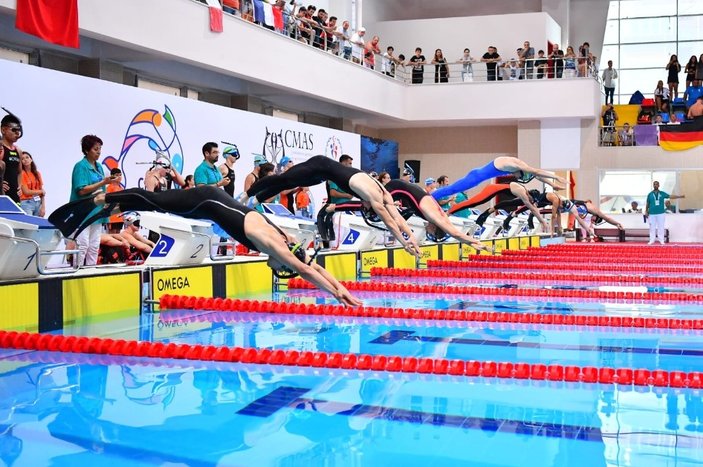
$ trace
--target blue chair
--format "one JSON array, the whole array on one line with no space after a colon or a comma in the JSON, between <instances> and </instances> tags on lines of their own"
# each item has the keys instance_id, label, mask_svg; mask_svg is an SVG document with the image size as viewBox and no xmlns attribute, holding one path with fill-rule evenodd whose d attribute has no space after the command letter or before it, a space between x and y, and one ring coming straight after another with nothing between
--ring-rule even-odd
<instances>
[{"instance_id":1,"label":"blue chair","mask_svg":"<svg viewBox=\"0 0 703 467\"><path fill-rule=\"evenodd\" d=\"M670 117L668 113L666 112L662 112L664 113L659 113L659 117L660 115L662 118L662 123L669 123L670 119Z\"/></svg>"},{"instance_id":2,"label":"blue chair","mask_svg":"<svg viewBox=\"0 0 703 467\"><path fill-rule=\"evenodd\" d=\"M686 120L686 113L683 111L678 111L674 113L676 114L677 121L682 122Z\"/></svg>"}]
</instances>

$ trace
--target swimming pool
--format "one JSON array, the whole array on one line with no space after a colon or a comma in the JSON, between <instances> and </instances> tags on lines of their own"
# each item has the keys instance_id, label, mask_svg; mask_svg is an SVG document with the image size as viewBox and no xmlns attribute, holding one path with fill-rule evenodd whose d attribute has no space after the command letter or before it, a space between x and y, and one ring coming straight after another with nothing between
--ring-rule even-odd
<instances>
[{"instance_id":1,"label":"swimming pool","mask_svg":"<svg viewBox=\"0 0 703 467\"><path fill-rule=\"evenodd\" d=\"M381 371L293 365L272 365L13 349L0 352L0 457L7 465L238 465L428 465L577 466L703 465L703 402L701 389L650 385L593 383L424 373L412 371ZM703 330L610 326L353 316L336 316L324 311L331 300L315 290L291 290L268 296L278 302L321 305L321 314L296 314L270 310L250 311L165 310L101 326L99 335L117 338L128 329L141 340L177 345L231 347L408 358L503 362L518 364L703 372ZM425 310L475 311L503 316L534 314L548 315L703 319L698 304L584 300L535 297L469 296L359 292L367 306ZM460 285L475 282L458 278L433 280L437 283ZM547 284L512 282L520 287L545 288ZM63 335L84 334L85 328L65 329Z\"/></svg>"}]
</instances>

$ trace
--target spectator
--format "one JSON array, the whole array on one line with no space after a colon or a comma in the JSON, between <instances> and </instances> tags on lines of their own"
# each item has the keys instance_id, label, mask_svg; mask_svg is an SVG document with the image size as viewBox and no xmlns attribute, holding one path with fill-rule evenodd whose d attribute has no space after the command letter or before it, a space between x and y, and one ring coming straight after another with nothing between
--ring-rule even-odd
<instances>
[{"instance_id":1,"label":"spectator","mask_svg":"<svg viewBox=\"0 0 703 467\"><path fill-rule=\"evenodd\" d=\"M22 153L20 147L16 146L16 142L22 137L23 131L20 119L11 113L2 118L0 122L0 130L2 137L0 144L3 147L4 175L1 192L11 198L15 203L20 204L20 190L22 174L20 157Z\"/></svg>"},{"instance_id":2,"label":"spectator","mask_svg":"<svg viewBox=\"0 0 703 467\"><path fill-rule=\"evenodd\" d=\"M379 46L379 36L373 36L372 40L366 44L364 54L364 65L368 68L375 69L375 56L381 52Z\"/></svg>"},{"instance_id":3,"label":"spectator","mask_svg":"<svg viewBox=\"0 0 703 467\"><path fill-rule=\"evenodd\" d=\"M280 204L284 206L293 214L295 214L295 194L298 190L298 188L293 188L295 189L285 190L279 194L280 198ZM290 169L294 164L293 160L287 156L281 158L278 164L278 174L283 173Z\"/></svg>"},{"instance_id":4,"label":"spectator","mask_svg":"<svg viewBox=\"0 0 703 467\"><path fill-rule=\"evenodd\" d=\"M111 193L121 191L125 188L122 185L122 171L116 167L110 170L111 181L106 188L107 193ZM107 226L109 234L119 234L123 226L123 220L121 214L116 214L109 217ZM104 235L101 240L101 245L105 244Z\"/></svg>"},{"instance_id":5,"label":"spectator","mask_svg":"<svg viewBox=\"0 0 703 467\"><path fill-rule=\"evenodd\" d=\"M365 49L365 45L364 36L367 30L361 26L355 34L353 34L350 40L352 49L352 61L358 64L362 64L362 61Z\"/></svg>"},{"instance_id":6,"label":"spectator","mask_svg":"<svg viewBox=\"0 0 703 467\"><path fill-rule=\"evenodd\" d=\"M604 109L602 113L603 133L602 140L603 146L610 146L614 145L615 141L615 126L618 119L617 113L616 113L612 104L607 104Z\"/></svg>"},{"instance_id":7,"label":"spectator","mask_svg":"<svg viewBox=\"0 0 703 467\"><path fill-rule=\"evenodd\" d=\"M537 71L537 79L544 79L545 74L548 70L548 61L543 50L539 50L537 59L535 61L535 67Z\"/></svg>"},{"instance_id":8,"label":"spectator","mask_svg":"<svg viewBox=\"0 0 703 467\"><path fill-rule=\"evenodd\" d=\"M325 30L327 17L327 13L324 9L320 9L317 15L312 17L313 23L311 24L313 28L314 36L313 41L313 45L315 48L324 49L326 46L326 35Z\"/></svg>"},{"instance_id":9,"label":"spectator","mask_svg":"<svg viewBox=\"0 0 703 467\"><path fill-rule=\"evenodd\" d=\"M430 177L425 180L425 191L429 194L430 194L437 189L437 184L435 179L431 177Z\"/></svg>"},{"instance_id":10,"label":"spectator","mask_svg":"<svg viewBox=\"0 0 703 467\"><path fill-rule=\"evenodd\" d=\"M155 245L154 242L144 237L140 233L140 220L139 215L135 212L128 212L123 215L124 228L120 233L121 237L129 243L129 245L144 255L144 257L148 256L152 251Z\"/></svg>"},{"instance_id":11,"label":"spectator","mask_svg":"<svg viewBox=\"0 0 703 467\"><path fill-rule=\"evenodd\" d=\"M564 56L564 67L563 78L573 78L577 76L576 61L577 57L572 46L568 46L566 53Z\"/></svg>"},{"instance_id":12,"label":"spectator","mask_svg":"<svg viewBox=\"0 0 703 467\"><path fill-rule=\"evenodd\" d=\"M400 179L406 182L410 183L414 183L414 178L413 173L410 169L406 168L405 168L402 173Z\"/></svg>"},{"instance_id":13,"label":"spectator","mask_svg":"<svg viewBox=\"0 0 703 467\"><path fill-rule=\"evenodd\" d=\"M388 76L395 77L396 65L398 61L393 55L394 47L388 45L387 50L383 55L382 60L382 72Z\"/></svg>"},{"instance_id":14,"label":"spectator","mask_svg":"<svg viewBox=\"0 0 703 467\"><path fill-rule=\"evenodd\" d=\"M589 52L587 60L588 70L589 74L587 75L590 77L594 77L594 78L598 76L598 69L596 56L595 56L590 52Z\"/></svg>"},{"instance_id":15,"label":"spectator","mask_svg":"<svg viewBox=\"0 0 703 467\"><path fill-rule=\"evenodd\" d=\"M473 57L471 57L469 48L465 48L463 55L458 61L462 64L462 70L461 72L462 82L468 82L473 81L473 68L472 64L474 61Z\"/></svg>"},{"instance_id":16,"label":"spectator","mask_svg":"<svg viewBox=\"0 0 703 467\"><path fill-rule=\"evenodd\" d=\"M219 188L225 186L230 182L228 178L223 178L220 172L215 166L215 164L219 158L219 149L217 143L209 142L203 146L202 151L204 158L203 162L197 167L194 173L194 181L196 186L205 185L211 185Z\"/></svg>"},{"instance_id":17,"label":"spectator","mask_svg":"<svg viewBox=\"0 0 703 467\"><path fill-rule=\"evenodd\" d=\"M489 46L487 52L482 56L481 61L486 63L487 73L487 81L496 81L497 77L496 68L501 59L501 58L497 51L497 48L493 46Z\"/></svg>"},{"instance_id":18,"label":"spectator","mask_svg":"<svg viewBox=\"0 0 703 467\"><path fill-rule=\"evenodd\" d=\"M447 83L449 78L449 71L446 59L444 58L443 53L441 49L436 49L432 62L435 66L434 83Z\"/></svg>"},{"instance_id":19,"label":"spectator","mask_svg":"<svg viewBox=\"0 0 703 467\"><path fill-rule=\"evenodd\" d=\"M419 46L415 50L415 54L409 60L412 67L412 84L422 84L424 79L424 66L426 63L426 59L424 55L422 55L422 50Z\"/></svg>"},{"instance_id":20,"label":"spectator","mask_svg":"<svg viewBox=\"0 0 703 467\"><path fill-rule=\"evenodd\" d=\"M218 169L223 179L230 180L224 187L224 191L234 198L234 187L236 175L234 168L236 161L240 158L240 154L236 145L226 146L223 153L225 159L224 163L220 165Z\"/></svg>"},{"instance_id":21,"label":"spectator","mask_svg":"<svg viewBox=\"0 0 703 467\"><path fill-rule=\"evenodd\" d=\"M668 124L673 125L680 124L677 117L675 113L671 113L670 118Z\"/></svg>"},{"instance_id":22,"label":"spectator","mask_svg":"<svg viewBox=\"0 0 703 467\"><path fill-rule=\"evenodd\" d=\"M308 218L312 218L311 205L310 195L308 187L303 187L298 190L295 197L296 214L302 217Z\"/></svg>"},{"instance_id":23,"label":"spectator","mask_svg":"<svg viewBox=\"0 0 703 467\"><path fill-rule=\"evenodd\" d=\"M448 211L451 206L455 203L456 195L451 196L439 199L438 203L444 212ZM437 187L445 187L449 185L449 177L445 175L443 175L437 178Z\"/></svg>"},{"instance_id":24,"label":"spectator","mask_svg":"<svg viewBox=\"0 0 703 467\"><path fill-rule=\"evenodd\" d=\"M607 61L608 67L604 70L602 76L603 84L605 92L605 103L608 104L608 97L610 97L610 104L614 103L615 80L619 77L617 71L613 68L613 64L612 60Z\"/></svg>"},{"instance_id":25,"label":"spectator","mask_svg":"<svg viewBox=\"0 0 703 467\"><path fill-rule=\"evenodd\" d=\"M187 189L193 188L195 187L194 178L192 174L191 175L187 175L185 178L185 184L184 188Z\"/></svg>"},{"instance_id":26,"label":"spectator","mask_svg":"<svg viewBox=\"0 0 703 467\"><path fill-rule=\"evenodd\" d=\"M260 173L259 171L260 178L264 178L275 173L275 165L269 162L264 162L260 167ZM263 201L263 203L278 203L280 200L280 196L281 195L277 194ZM261 204L258 204L255 208L258 212L263 213L263 208Z\"/></svg>"},{"instance_id":27,"label":"spectator","mask_svg":"<svg viewBox=\"0 0 703 467\"><path fill-rule=\"evenodd\" d=\"M632 200L630 209L627 211L630 213L641 213L642 211L642 210L639 206L637 201L633 201Z\"/></svg>"},{"instance_id":28,"label":"spectator","mask_svg":"<svg viewBox=\"0 0 703 467\"><path fill-rule=\"evenodd\" d=\"M502 80L516 80L520 79L521 75L521 69L518 64L518 61L514 58L509 59L511 60L506 61L504 65L501 69L502 73Z\"/></svg>"},{"instance_id":29,"label":"spectator","mask_svg":"<svg viewBox=\"0 0 703 467\"><path fill-rule=\"evenodd\" d=\"M668 71L668 78L667 80L669 95L672 99L676 99L678 96L679 74L681 70L681 66L679 62L676 54L672 54L669 63L665 66Z\"/></svg>"},{"instance_id":30,"label":"spectator","mask_svg":"<svg viewBox=\"0 0 703 467\"><path fill-rule=\"evenodd\" d=\"M685 68L686 76L686 89L692 86L695 80L696 71L697 67L697 59L695 55L692 55L689 60Z\"/></svg>"},{"instance_id":31,"label":"spectator","mask_svg":"<svg viewBox=\"0 0 703 467\"><path fill-rule=\"evenodd\" d=\"M350 39L352 35L349 21L345 20L342 25L335 34L339 39L341 43L341 48L343 59L350 60L352 53L352 44Z\"/></svg>"},{"instance_id":32,"label":"spectator","mask_svg":"<svg viewBox=\"0 0 703 467\"><path fill-rule=\"evenodd\" d=\"M71 202L90 198L98 192L105 192L108 184L113 180L113 176L105 176L102 164L98 163L101 153L103 142L100 138L94 135L86 135L81 140L81 148L84 158L74 165L72 173L72 182L70 196ZM92 266L97 264L98 253L102 231L102 225L107 219L97 221L81 232L76 239L77 246L79 253L74 260L78 266Z\"/></svg>"},{"instance_id":33,"label":"spectator","mask_svg":"<svg viewBox=\"0 0 703 467\"><path fill-rule=\"evenodd\" d=\"M405 58L404 54L399 54L397 62L396 71L396 76L400 75L401 79L405 82L407 81L406 60L406 56Z\"/></svg>"},{"instance_id":34,"label":"spectator","mask_svg":"<svg viewBox=\"0 0 703 467\"><path fill-rule=\"evenodd\" d=\"M328 19L327 23L324 27L326 38L326 43L327 51L333 54L338 54L339 42L336 35L337 22L338 18L333 16Z\"/></svg>"},{"instance_id":35,"label":"spectator","mask_svg":"<svg viewBox=\"0 0 703 467\"><path fill-rule=\"evenodd\" d=\"M156 192L166 191L169 187L169 178L176 181L179 187L183 187L185 182L177 171L173 169L169 158L162 154L159 154L150 169L146 173L144 179L144 187L147 191Z\"/></svg>"},{"instance_id":36,"label":"spectator","mask_svg":"<svg viewBox=\"0 0 703 467\"><path fill-rule=\"evenodd\" d=\"M647 196L645 212L649 222L649 245L652 245L657 238L662 245L665 243L665 199L678 199L685 198L685 195L671 195L658 189L660 185L658 181L653 181L653 190Z\"/></svg>"},{"instance_id":37,"label":"spectator","mask_svg":"<svg viewBox=\"0 0 703 467\"><path fill-rule=\"evenodd\" d=\"M554 44L552 48L552 53L550 54L550 58L553 62L554 72L556 78L562 78L563 74L564 66L564 54L563 50L559 49L559 44Z\"/></svg>"},{"instance_id":38,"label":"spectator","mask_svg":"<svg viewBox=\"0 0 703 467\"><path fill-rule=\"evenodd\" d=\"M696 66L695 80L696 82L697 80L699 87L702 81L703 83L703 54L701 54L698 59Z\"/></svg>"},{"instance_id":39,"label":"spectator","mask_svg":"<svg viewBox=\"0 0 703 467\"><path fill-rule=\"evenodd\" d=\"M619 133L619 140L621 146L634 146L634 134L633 130L628 123L624 123L622 130Z\"/></svg>"},{"instance_id":40,"label":"spectator","mask_svg":"<svg viewBox=\"0 0 703 467\"><path fill-rule=\"evenodd\" d=\"M239 4L239 0L222 0L223 11L230 14L237 16L241 15L240 14L239 10L240 6Z\"/></svg>"},{"instance_id":41,"label":"spectator","mask_svg":"<svg viewBox=\"0 0 703 467\"><path fill-rule=\"evenodd\" d=\"M254 182L258 181L261 176L261 166L267 162L265 156L258 154L254 156L254 168L251 173L249 173L245 179L244 184L244 193L248 190Z\"/></svg>"},{"instance_id":42,"label":"spectator","mask_svg":"<svg viewBox=\"0 0 703 467\"><path fill-rule=\"evenodd\" d=\"M578 63L578 77L584 77L588 76L590 45L588 42L584 42L579 48Z\"/></svg>"},{"instance_id":43,"label":"spectator","mask_svg":"<svg viewBox=\"0 0 703 467\"><path fill-rule=\"evenodd\" d=\"M698 97L694 104L690 107L687 114L687 118L692 120L698 117L703 116L703 96Z\"/></svg>"},{"instance_id":44,"label":"spectator","mask_svg":"<svg viewBox=\"0 0 703 467\"><path fill-rule=\"evenodd\" d=\"M385 171L384 171L379 174L378 174L377 178L380 183L385 186L387 183L391 181L391 177L389 173Z\"/></svg>"},{"instance_id":45,"label":"spectator","mask_svg":"<svg viewBox=\"0 0 703 467\"><path fill-rule=\"evenodd\" d=\"M524 65L525 79L533 79L533 74L535 53L535 49L531 46L529 41L525 41L519 57L521 61Z\"/></svg>"},{"instance_id":46,"label":"spectator","mask_svg":"<svg viewBox=\"0 0 703 467\"><path fill-rule=\"evenodd\" d=\"M298 20L297 25L297 29L298 35L297 39L309 45L312 37L313 30L310 25L311 21L308 9L301 6L296 16Z\"/></svg>"},{"instance_id":47,"label":"spectator","mask_svg":"<svg viewBox=\"0 0 703 467\"><path fill-rule=\"evenodd\" d=\"M659 80L653 94L655 99L656 108L658 112L664 112L668 111L669 99L669 89L664 87L662 80Z\"/></svg>"},{"instance_id":48,"label":"spectator","mask_svg":"<svg viewBox=\"0 0 703 467\"><path fill-rule=\"evenodd\" d=\"M26 152L22 152L21 161L22 166L21 177L21 183L20 206L24 211L28 215L44 217L45 213L45 192L43 188L43 181L41 175L36 166L30 153Z\"/></svg>"},{"instance_id":49,"label":"spectator","mask_svg":"<svg viewBox=\"0 0 703 467\"><path fill-rule=\"evenodd\" d=\"M654 119L653 124L656 125L662 125L663 123L663 118L661 114L657 114Z\"/></svg>"}]
</instances>

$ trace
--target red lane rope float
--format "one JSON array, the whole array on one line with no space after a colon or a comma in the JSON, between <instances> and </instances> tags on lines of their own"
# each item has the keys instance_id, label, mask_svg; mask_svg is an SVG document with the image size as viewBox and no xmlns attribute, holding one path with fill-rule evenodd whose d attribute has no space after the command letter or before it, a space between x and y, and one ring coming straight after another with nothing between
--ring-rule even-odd
<instances>
[{"instance_id":1,"label":"red lane rope float","mask_svg":"<svg viewBox=\"0 0 703 467\"><path fill-rule=\"evenodd\" d=\"M499 256L492 257L486 256L483 258L489 258L479 261L463 261L427 260L427 266L431 268L468 268L491 269L536 269L540 270L545 269L553 270L558 267L575 269L587 266L588 270L594 272L626 272L631 274L634 271L644 273L689 274L697 274L698 271L673 266L669 267L665 266L623 265L601 264L593 263L594 260L587 264L583 262L560 263L531 261L525 262L511 262L508 260L501 260Z\"/></svg>"},{"instance_id":2,"label":"red lane rope float","mask_svg":"<svg viewBox=\"0 0 703 467\"><path fill-rule=\"evenodd\" d=\"M580 256L597 256L599 260L605 260L613 262L644 264L650 263L654 258L658 261L671 260L686 265L692 265L694 266L703 264L703 259L699 258L693 258L689 255L631 255L627 253L617 252L593 252L595 253ZM569 251L560 252L552 251L547 252L508 250L501 251L501 256L517 259L538 257L542 258L561 259L572 259L579 252Z\"/></svg>"},{"instance_id":3,"label":"red lane rope float","mask_svg":"<svg viewBox=\"0 0 703 467\"><path fill-rule=\"evenodd\" d=\"M557 265L561 265L576 264L580 265L593 263L596 258L592 257L552 256L548 255L516 256L504 256L498 255L494 256L486 255L475 255L467 257L466 261L483 263L484 262L501 262L509 264L516 263L545 263L549 262L552 266ZM688 270L692 272L703 272L703 265L689 264L676 264L655 265L656 268L661 268L665 270L678 269ZM601 262L605 262L607 266L625 266L633 268L638 268L645 267L652 262L651 258L646 262L629 262L626 260L609 261L604 257ZM600 257L597 258L600 262Z\"/></svg>"},{"instance_id":4,"label":"red lane rope float","mask_svg":"<svg viewBox=\"0 0 703 467\"><path fill-rule=\"evenodd\" d=\"M536 380L596 383L687 388L703 388L703 373L643 369L567 366L555 364L537 364L432 358L391 356L334 352L321 352L200 345L139 341L92 337L83 337L17 332L0 331L0 347L8 349L41 350L128 357L171 358L186 360L230 362L273 365L361 370L499 378L521 380L529 379Z\"/></svg>"},{"instance_id":5,"label":"red lane rope float","mask_svg":"<svg viewBox=\"0 0 703 467\"><path fill-rule=\"evenodd\" d=\"M233 312L285 314L322 317L334 317L333 322L340 322L339 318L422 320L452 323L463 323L467 322L490 323L492 328L501 329L512 329L519 324L521 329L528 325L572 327L595 327L626 328L630 331L649 329L683 330L688 332L703 330L703 320L668 318L618 316L586 315L553 315L534 313L518 313L457 310L409 309L382 307L346 307L339 305L323 305L213 298L164 295L161 300L162 318L178 318L197 321L206 321L212 318L212 313L196 314L189 310L199 310L223 313L213 317L226 321Z\"/></svg>"},{"instance_id":6,"label":"red lane rope float","mask_svg":"<svg viewBox=\"0 0 703 467\"><path fill-rule=\"evenodd\" d=\"M370 271L371 276L386 277L409 277L442 278L477 279L484 280L488 279L505 280L551 282L557 281L580 282L597 282L601 284L625 284L629 285L638 284L650 285L673 284L679 285L688 284L703 284L703 277L688 277L674 276L660 277L625 275L608 276L588 274L520 272L498 272L452 269L410 269L373 267Z\"/></svg>"},{"instance_id":7,"label":"red lane rope float","mask_svg":"<svg viewBox=\"0 0 703 467\"><path fill-rule=\"evenodd\" d=\"M462 295L484 295L532 297L583 298L602 300L635 301L699 302L703 302L703 294L696 294L675 292L665 293L655 292L633 293L635 292L588 290L558 289L528 289L492 287L484 287L441 285L430 285L399 283L375 282L361 282L341 281L347 289L357 291L419 293ZM296 278L288 281L288 289L316 289L314 285L302 279Z\"/></svg>"}]
</instances>

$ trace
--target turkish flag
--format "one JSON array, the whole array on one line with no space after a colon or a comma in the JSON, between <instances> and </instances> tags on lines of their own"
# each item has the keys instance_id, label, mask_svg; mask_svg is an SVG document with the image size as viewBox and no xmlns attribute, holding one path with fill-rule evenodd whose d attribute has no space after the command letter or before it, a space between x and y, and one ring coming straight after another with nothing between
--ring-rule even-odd
<instances>
[{"instance_id":1,"label":"turkish flag","mask_svg":"<svg viewBox=\"0 0 703 467\"><path fill-rule=\"evenodd\" d=\"M79 48L78 15L78 0L17 0L16 28L27 33L41 38L48 42L68 47Z\"/></svg>"},{"instance_id":2,"label":"turkish flag","mask_svg":"<svg viewBox=\"0 0 703 467\"><path fill-rule=\"evenodd\" d=\"M223 10L219 0L205 0L209 8L210 30L213 32L223 32Z\"/></svg>"}]
</instances>

